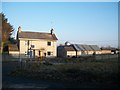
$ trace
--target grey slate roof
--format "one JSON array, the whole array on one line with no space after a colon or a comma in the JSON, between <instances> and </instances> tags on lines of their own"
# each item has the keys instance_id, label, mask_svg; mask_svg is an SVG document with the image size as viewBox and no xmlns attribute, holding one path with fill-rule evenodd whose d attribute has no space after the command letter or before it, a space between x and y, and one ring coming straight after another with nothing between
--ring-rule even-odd
<instances>
[{"instance_id":1,"label":"grey slate roof","mask_svg":"<svg viewBox=\"0 0 120 90\"><path fill-rule=\"evenodd\" d=\"M73 47L78 51L94 51L92 50L97 51L102 50L96 45L89 45L77 44L73 44Z\"/></svg>"},{"instance_id":2,"label":"grey slate roof","mask_svg":"<svg viewBox=\"0 0 120 90\"><path fill-rule=\"evenodd\" d=\"M101 50L116 50L116 48L112 47L102 47Z\"/></svg>"},{"instance_id":3,"label":"grey slate roof","mask_svg":"<svg viewBox=\"0 0 120 90\"><path fill-rule=\"evenodd\" d=\"M89 51L93 51L91 47L88 45L82 45L85 50Z\"/></svg>"},{"instance_id":4,"label":"grey slate roof","mask_svg":"<svg viewBox=\"0 0 120 90\"><path fill-rule=\"evenodd\" d=\"M96 45L89 45L93 50L97 51L102 50Z\"/></svg>"},{"instance_id":5,"label":"grey slate roof","mask_svg":"<svg viewBox=\"0 0 120 90\"><path fill-rule=\"evenodd\" d=\"M83 45L77 44L73 44L74 48L78 51L84 51L85 49L81 46Z\"/></svg>"},{"instance_id":6,"label":"grey slate roof","mask_svg":"<svg viewBox=\"0 0 120 90\"><path fill-rule=\"evenodd\" d=\"M21 31L23 32L18 33L18 38L23 38L36 39L40 39L53 40L58 40L55 34L48 33L34 32L27 32Z\"/></svg>"},{"instance_id":7,"label":"grey slate roof","mask_svg":"<svg viewBox=\"0 0 120 90\"><path fill-rule=\"evenodd\" d=\"M70 46L64 46L65 50L68 51L75 51L75 50L72 45L68 45Z\"/></svg>"},{"instance_id":8,"label":"grey slate roof","mask_svg":"<svg viewBox=\"0 0 120 90\"><path fill-rule=\"evenodd\" d=\"M72 45L68 45L70 46L58 46L57 49L61 50L59 49L63 49L67 51L75 51L75 50Z\"/></svg>"}]
</instances>

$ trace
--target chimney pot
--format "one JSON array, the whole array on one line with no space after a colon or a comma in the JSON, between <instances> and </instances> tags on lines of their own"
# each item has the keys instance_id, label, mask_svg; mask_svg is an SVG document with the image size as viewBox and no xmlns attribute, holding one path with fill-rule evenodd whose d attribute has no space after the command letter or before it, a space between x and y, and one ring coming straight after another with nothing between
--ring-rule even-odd
<instances>
[{"instance_id":1,"label":"chimney pot","mask_svg":"<svg viewBox=\"0 0 120 90\"><path fill-rule=\"evenodd\" d=\"M20 33L22 30L21 26L18 27L18 32Z\"/></svg>"},{"instance_id":2,"label":"chimney pot","mask_svg":"<svg viewBox=\"0 0 120 90\"><path fill-rule=\"evenodd\" d=\"M53 27L51 30L51 34L53 34Z\"/></svg>"}]
</instances>

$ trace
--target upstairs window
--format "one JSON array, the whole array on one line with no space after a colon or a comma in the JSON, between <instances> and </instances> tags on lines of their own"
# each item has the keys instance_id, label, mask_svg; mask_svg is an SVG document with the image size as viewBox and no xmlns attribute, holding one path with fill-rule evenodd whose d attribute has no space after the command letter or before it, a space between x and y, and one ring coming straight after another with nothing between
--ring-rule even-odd
<instances>
[{"instance_id":1,"label":"upstairs window","mask_svg":"<svg viewBox=\"0 0 120 90\"><path fill-rule=\"evenodd\" d=\"M28 45L28 41L25 41L25 45Z\"/></svg>"},{"instance_id":2,"label":"upstairs window","mask_svg":"<svg viewBox=\"0 0 120 90\"><path fill-rule=\"evenodd\" d=\"M35 45L31 45L31 48L35 48Z\"/></svg>"},{"instance_id":3,"label":"upstairs window","mask_svg":"<svg viewBox=\"0 0 120 90\"><path fill-rule=\"evenodd\" d=\"M25 42L25 45L29 45L30 43L29 39L28 41L27 39Z\"/></svg>"},{"instance_id":4,"label":"upstairs window","mask_svg":"<svg viewBox=\"0 0 120 90\"><path fill-rule=\"evenodd\" d=\"M47 45L50 46L51 46L51 42L47 42Z\"/></svg>"}]
</instances>

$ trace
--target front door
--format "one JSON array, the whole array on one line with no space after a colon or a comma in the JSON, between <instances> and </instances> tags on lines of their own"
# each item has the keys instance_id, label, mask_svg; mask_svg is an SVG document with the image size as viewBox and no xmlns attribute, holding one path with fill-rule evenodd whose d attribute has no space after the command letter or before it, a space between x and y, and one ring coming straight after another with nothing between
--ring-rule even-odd
<instances>
[{"instance_id":1,"label":"front door","mask_svg":"<svg viewBox=\"0 0 120 90\"><path fill-rule=\"evenodd\" d=\"M33 58L35 58L35 50L33 50Z\"/></svg>"},{"instance_id":2,"label":"front door","mask_svg":"<svg viewBox=\"0 0 120 90\"><path fill-rule=\"evenodd\" d=\"M38 51L39 55L40 58L41 55L41 51Z\"/></svg>"},{"instance_id":3,"label":"front door","mask_svg":"<svg viewBox=\"0 0 120 90\"><path fill-rule=\"evenodd\" d=\"M30 58L32 58L32 50L30 50Z\"/></svg>"}]
</instances>

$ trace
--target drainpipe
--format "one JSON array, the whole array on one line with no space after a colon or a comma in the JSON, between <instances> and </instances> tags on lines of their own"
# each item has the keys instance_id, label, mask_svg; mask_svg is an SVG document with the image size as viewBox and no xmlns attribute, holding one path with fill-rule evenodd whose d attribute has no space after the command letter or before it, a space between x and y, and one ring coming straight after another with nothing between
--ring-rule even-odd
<instances>
[{"instance_id":1,"label":"drainpipe","mask_svg":"<svg viewBox=\"0 0 120 90\"><path fill-rule=\"evenodd\" d=\"M77 50L75 50L76 52L76 58L77 56Z\"/></svg>"},{"instance_id":2,"label":"drainpipe","mask_svg":"<svg viewBox=\"0 0 120 90\"><path fill-rule=\"evenodd\" d=\"M27 43L28 45L28 58L29 56L29 39Z\"/></svg>"}]
</instances>

